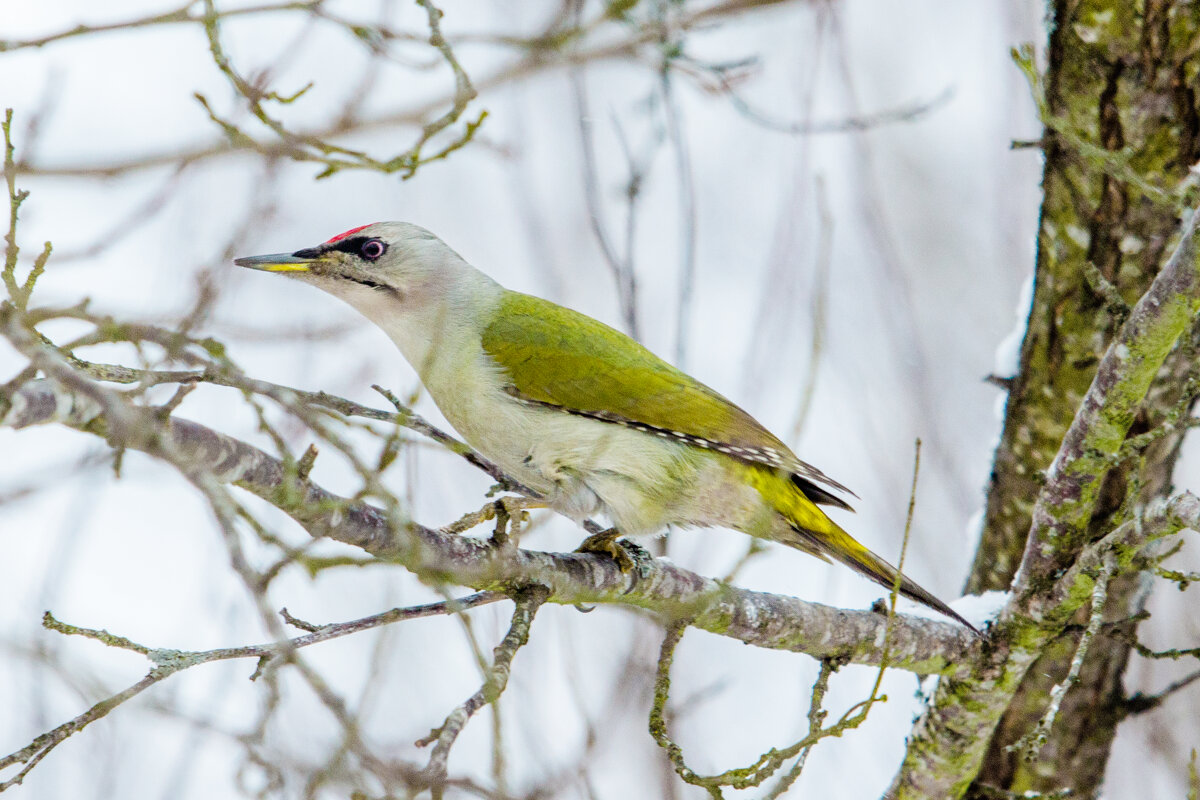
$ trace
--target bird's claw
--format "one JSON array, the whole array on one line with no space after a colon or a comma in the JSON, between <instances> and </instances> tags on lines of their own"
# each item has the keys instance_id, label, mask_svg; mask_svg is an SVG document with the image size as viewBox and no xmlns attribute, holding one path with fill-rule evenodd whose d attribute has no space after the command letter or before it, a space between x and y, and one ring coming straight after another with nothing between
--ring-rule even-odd
<instances>
[{"instance_id":1,"label":"bird's claw","mask_svg":"<svg viewBox=\"0 0 1200 800\"><path fill-rule=\"evenodd\" d=\"M632 562L631 570L635 572L639 579L649 578L653 571L654 556L644 547L629 539L618 539L616 544Z\"/></svg>"},{"instance_id":2,"label":"bird's claw","mask_svg":"<svg viewBox=\"0 0 1200 800\"><path fill-rule=\"evenodd\" d=\"M654 558L645 548L628 539L620 538L617 529L610 529L590 536L581 543L576 552L608 554L616 563L623 574L634 574L636 578L645 578L651 575Z\"/></svg>"}]
</instances>

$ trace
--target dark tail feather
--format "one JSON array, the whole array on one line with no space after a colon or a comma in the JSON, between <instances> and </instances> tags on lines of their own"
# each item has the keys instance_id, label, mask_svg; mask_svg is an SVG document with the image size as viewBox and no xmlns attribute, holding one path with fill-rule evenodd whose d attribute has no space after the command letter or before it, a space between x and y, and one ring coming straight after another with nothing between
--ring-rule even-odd
<instances>
[{"instance_id":1,"label":"dark tail feather","mask_svg":"<svg viewBox=\"0 0 1200 800\"><path fill-rule=\"evenodd\" d=\"M905 576L901 577L900 593L906 597L936 610L965 626L977 636L983 636L977 628L935 596ZM880 583L890 589L894 584L889 581L880 581Z\"/></svg>"},{"instance_id":2,"label":"dark tail feather","mask_svg":"<svg viewBox=\"0 0 1200 800\"><path fill-rule=\"evenodd\" d=\"M810 550L813 545L824 555L832 557L889 590L893 589L897 572L896 568L872 552L831 522L835 530L821 534L794 528L805 544L798 549ZM931 593L905 576L901 576L899 591L901 595L933 609L962 624L978 636L982 635L978 629Z\"/></svg>"}]
</instances>

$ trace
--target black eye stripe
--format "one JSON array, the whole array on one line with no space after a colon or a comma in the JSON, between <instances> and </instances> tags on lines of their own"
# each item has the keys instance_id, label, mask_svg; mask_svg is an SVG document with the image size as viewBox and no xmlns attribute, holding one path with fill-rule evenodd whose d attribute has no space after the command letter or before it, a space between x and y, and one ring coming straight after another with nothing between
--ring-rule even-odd
<instances>
[{"instance_id":1,"label":"black eye stripe","mask_svg":"<svg viewBox=\"0 0 1200 800\"><path fill-rule=\"evenodd\" d=\"M357 236L340 240L331 244L296 251L292 255L298 258L316 258L325 253L332 251L339 251L361 256L367 260L372 261L382 256L387 250L387 244L374 237ZM363 248L370 242L378 243L379 253L372 255L368 255L363 252Z\"/></svg>"},{"instance_id":2,"label":"black eye stripe","mask_svg":"<svg viewBox=\"0 0 1200 800\"><path fill-rule=\"evenodd\" d=\"M361 248L369 239L368 237L359 236L340 240L331 246L326 250L335 250L355 254L357 254Z\"/></svg>"}]
</instances>

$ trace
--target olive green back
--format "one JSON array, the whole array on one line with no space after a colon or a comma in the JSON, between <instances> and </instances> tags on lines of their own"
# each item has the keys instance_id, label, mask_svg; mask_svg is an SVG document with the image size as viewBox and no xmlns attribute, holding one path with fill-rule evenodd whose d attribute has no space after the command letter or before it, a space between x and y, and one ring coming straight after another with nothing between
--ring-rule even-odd
<instances>
[{"instance_id":1,"label":"olive green back","mask_svg":"<svg viewBox=\"0 0 1200 800\"><path fill-rule=\"evenodd\" d=\"M482 332L482 347L508 375L513 393L520 398L607 421L663 433L699 447L723 452L740 460L784 469L808 481L818 481L841 490L845 488L798 459L783 442L731 401L660 358L624 334L592 318L537 297L509 291L491 322Z\"/></svg>"}]
</instances>

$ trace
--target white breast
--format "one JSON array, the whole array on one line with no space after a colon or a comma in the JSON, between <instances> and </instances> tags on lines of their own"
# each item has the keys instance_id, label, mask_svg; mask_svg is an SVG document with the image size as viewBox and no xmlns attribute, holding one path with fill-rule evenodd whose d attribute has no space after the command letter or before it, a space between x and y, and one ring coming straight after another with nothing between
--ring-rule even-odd
<instances>
[{"instance_id":1,"label":"white breast","mask_svg":"<svg viewBox=\"0 0 1200 800\"><path fill-rule=\"evenodd\" d=\"M440 410L469 444L518 480L547 495L550 504L561 513L576 519L602 513L628 535L655 532L673 520L670 508L678 497L689 494L697 476L697 453L686 445L621 426L522 402L505 392L503 376L482 352L476 358L450 359L426 372L425 383Z\"/></svg>"}]
</instances>

